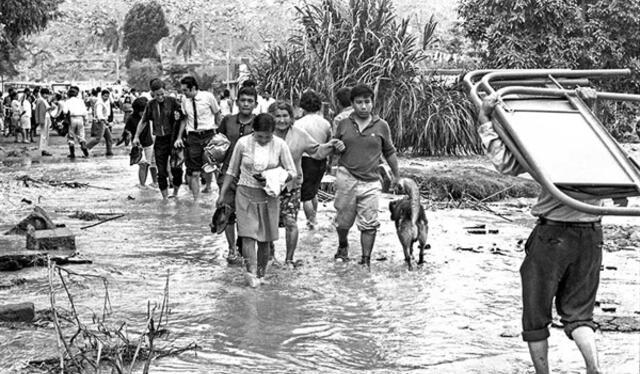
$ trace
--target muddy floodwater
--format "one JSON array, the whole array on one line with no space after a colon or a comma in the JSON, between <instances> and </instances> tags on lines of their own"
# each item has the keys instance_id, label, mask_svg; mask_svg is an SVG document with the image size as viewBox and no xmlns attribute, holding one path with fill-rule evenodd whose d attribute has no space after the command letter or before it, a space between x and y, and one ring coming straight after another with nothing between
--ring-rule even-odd
<instances>
[{"instance_id":1,"label":"muddy floodwater","mask_svg":"<svg viewBox=\"0 0 640 374\"><path fill-rule=\"evenodd\" d=\"M0 224L3 229L18 221L33 208L19 201L25 197L49 211L56 223L64 223L75 233L79 253L93 261L92 265L74 265L72 270L102 275L109 279L114 320L127 321L133 330L144 324L147 300L160 302L167 271L170 275L169 336L162 342L181 347L195 341L200 349L153 362L151 373L306 373L310 372L435 373L532 373L528 352L519 335L521 303L519 269L524 253L518 242L526 238L534 222L526 207L510 209L511 223L489 213L459 209L429 210L431 250L427 251L426 266L409 273L404 265L402 253L386 208L389 197L385 196L379 209L382 225L373 254L371 273L357 265L360 248L355 229L351 236L351 263L335 263L336 236L331 223L334 211L332 203L320 204L318 227L313 231L306 230L302 211L299 218L300 240L296 256L304 265L294 270L271 268L267 283L254 290L246 287L239 267L228 267L225 258L227 247L224 237L211 234L208 226L216 194L208 195L196 206L185 188L176 199L163 204L157 190L137 188L137 167L128 167L128 157L118 156L109 160L104 158L38 165L19 164L0 167L3 203ZM640 258L638 250L604 252L604 264L610 267L602 272L598 301L616 306L616 315L637 316L640 309ZM36 358L56 357L57 351L53 328L20 328L0 326L0 373L23 373L26 361ZM609 373L639 373L640 364L640 333L597 332L602 367ZM25 279L23 283L0 290L0 304L30 301L40 310L50 307L46 268L33 268L0 275L1 280ZM553 328L550 340L550 362L556 373L581 373L584 364L578 351L561 330ZM85 319L101 309L103 300L101 284L88 281L73 285L75 301ZM110 190L21 186L14 177L25 174L110 188ZM125 217L85 230L79 228L89 223L70 218L65 211L124 212ZM24 238L1 236L0 253L24 248ZM492 235L471 235L463 227L484 224L500 232ZM640 220L606 218L604 224L640 225ZM276 258L284 261L284 241L276 242ZM456 248L474 248L477 252L461 251ZM505 203L495 209L509 209ZM491 247L501 248L497 255Z\"/></svg>"}]
</instances>

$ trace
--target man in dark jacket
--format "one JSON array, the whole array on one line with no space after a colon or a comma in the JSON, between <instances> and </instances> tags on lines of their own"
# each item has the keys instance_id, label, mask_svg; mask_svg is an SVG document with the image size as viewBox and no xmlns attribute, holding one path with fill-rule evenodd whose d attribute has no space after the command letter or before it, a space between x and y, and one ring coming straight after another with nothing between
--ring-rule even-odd
<instances>
[{"instance_id":1,"label":"man in dark jacket","mask_svg":"<svg viewBox=\"0 0 640 374\"><path fill-rule=\"evenodd\" d=\"M140 135L143 129L148 125L149 121L153 122L152 132L155 137L154 150L156 163L158 170L158 183L163 199L168 199L168 166L174 143L176 140L182 116L179 100L165 95L165 83L160 79L153 79L150 83L150 88L153 99L149 101L141 120L138 125L134 139L134 145L140 145ZM177 196L183 177L181 167L171 168L173 187L173 197Z\"/></svg>"}]
</instances>

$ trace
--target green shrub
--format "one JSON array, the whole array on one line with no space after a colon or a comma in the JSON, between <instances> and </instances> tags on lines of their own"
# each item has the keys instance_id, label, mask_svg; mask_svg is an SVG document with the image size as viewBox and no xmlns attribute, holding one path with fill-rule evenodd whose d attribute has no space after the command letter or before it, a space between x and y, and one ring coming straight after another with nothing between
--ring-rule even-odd
<instances>
[{"instance_id":1,"label":"green shrub","mask_svg":"<svg viewBox=\"0 0 640 374\"><path fill-rule=\"evenodd\" d=\"M408 32L409 20L397 18L390 0L352 0L347 4L338 0L324 0L318 5L307 3L297 8L300 30L293 34L286 46L276 45L265 50L251 71L261 87L268 90L276 97L288 100L295 104L303 91L311 87L332 102L336 90L342 87L362 83L370 85L376 94L376 110L390 125L395 144L401 150L423 155L441 155L474 153L480 150L469 101L458 87L449 87L442 82L421 75L421 67L426 57L424 51L432 38L437 23L432 19L424 26L421 44L416 36Z\"/></svg>"},{"instance_id":2,"label":"green shrub","mask_svg":"<svg viewBox=\"0 0 640 374\"><path fill-rule=\"evenodd\" d=\"M144 59L140 61L133 61L127 71L127 80L129 87L134 88L140 92L149 90L149 84L150 80L162 76L162 69L161 65L158 61L151 59Z\"/></svg>"}]
</instances>

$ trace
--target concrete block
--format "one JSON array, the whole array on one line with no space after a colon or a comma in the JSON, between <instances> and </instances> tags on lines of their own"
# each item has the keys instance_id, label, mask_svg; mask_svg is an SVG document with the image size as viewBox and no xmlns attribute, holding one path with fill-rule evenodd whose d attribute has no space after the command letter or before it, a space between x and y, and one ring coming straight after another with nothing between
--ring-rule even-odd
<instances>
[{"instance_id":1,"label":"concrete block","mask_svg":"<svg viewBox=\"0 0 640 374\"><path fill-rule=\"evenodd\" d=\"M70 250L75 251L76 247L75 242L75 235L66 227L52 229L31 231L27 232L26 248L30 250L40 250L38 251L47 250Z\"/></svg>"},{"instance_id":2,"label":"concrete block","mask_svg":"<svg viewBox=\"0 0 640 374\"><path fill-rule=\"evenodd\" d=\"M34 304L29 302L24 303L16 304L11 304L0 306L0 321L9 322L29 322L33 321L35 314Z\"/></svg>"}]
</instances>

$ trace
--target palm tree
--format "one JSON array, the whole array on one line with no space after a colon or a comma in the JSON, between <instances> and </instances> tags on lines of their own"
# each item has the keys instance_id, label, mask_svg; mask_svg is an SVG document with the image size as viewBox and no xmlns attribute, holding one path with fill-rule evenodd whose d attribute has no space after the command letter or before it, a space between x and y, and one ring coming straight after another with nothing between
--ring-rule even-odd
<instances>
[{"instance_id":1,"label":"palm tree","mask_svg":"<svg viewBox=\"0 0 640 374\"><path fill-rule=\"evenodd\" d=\"M41 49L35 53L33 53L31 68L38 66L40 67L40 79L45 79L45 65L53 61L54 57L52 53L44 49Z\"/></svg>"},{"instance_id":2,"label":"palm tree","mask_svg":"<svg viewBox=\"0 0 640 374\"><path fill-rule=\"evenodd\" d=\"M176 48L176 54L182 54L186 63L192 55L194 51L197 47L197 43L196 36L193 31L195 24L193 21L188 28L183 24L179 24L180 33L174 37L173 44Z\"/></svg>"},{"instance_id":3,"label":"palm tree","mask_svg":"<svg viewBox=\"0 0 640 374\"><path fill-rule=\"evenodd\" d=\"M120 80L119 67L119 61L122 50L124 33L122 25L120 25L116 19L110 18L104 23L94 23L91 32L93 40L100 40L105 46L107 51L113 52L116 56L115 60L116 80Z\"/></svg>"}]
</instances>

